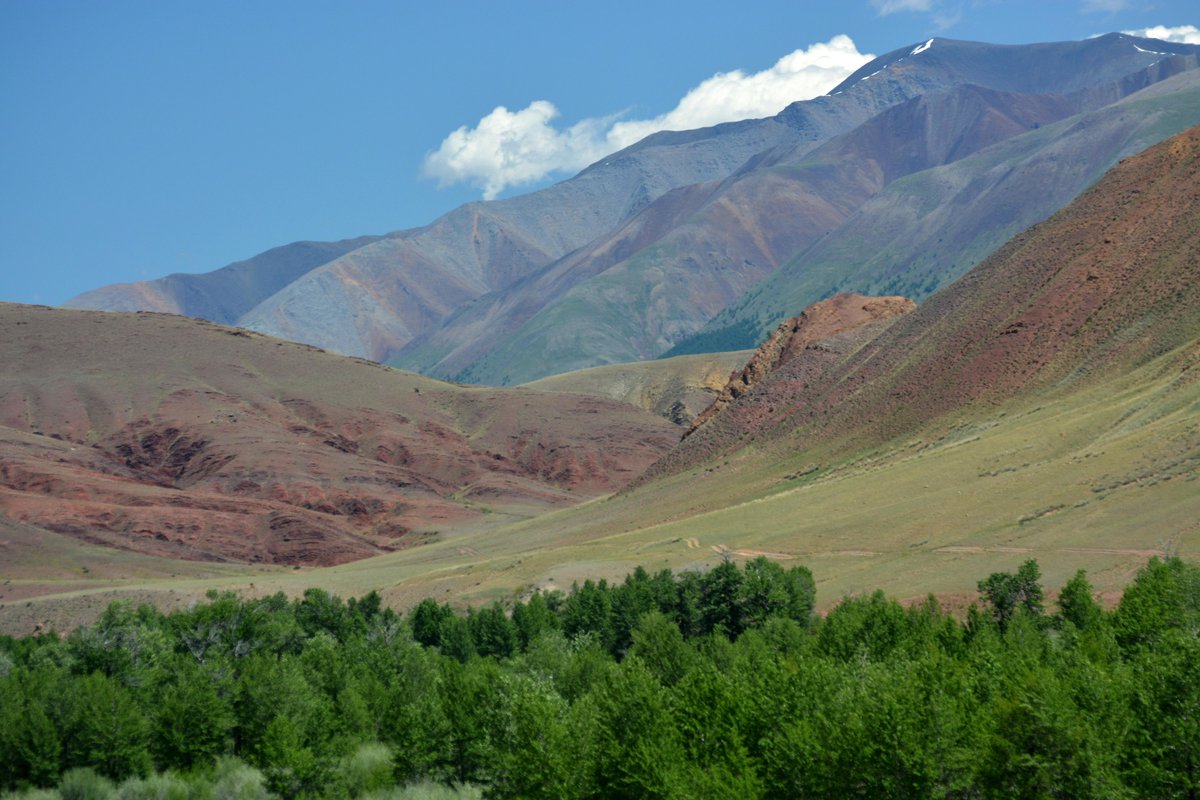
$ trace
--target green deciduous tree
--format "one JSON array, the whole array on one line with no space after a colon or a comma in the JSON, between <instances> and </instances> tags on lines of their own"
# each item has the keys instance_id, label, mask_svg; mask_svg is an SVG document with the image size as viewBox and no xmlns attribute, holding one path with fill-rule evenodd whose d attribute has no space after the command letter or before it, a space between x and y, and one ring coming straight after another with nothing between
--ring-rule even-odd
<instances>
[{"instance_id":1,"label":"green deciduous tree","mask_svg":"<svg viewBox=\"0 0 1200 800\"><path fill-rule=\"evenodd\" d=\"M1153 649L1141 647L1132 663L1133 693L1131 708L1132 731L1128 737L1125 757L1127 773L1139 796L1169 798L1200 798L1200 641L1194 633L1176 629L1161 633Z\"/></svg>"},{"instance_id":2,"label":"green deciduous tree","mask_svg":"<svg viewBox=\"0 0 1200 800\"><path fill-rule=\"evenodd\" d=\"M1080 630L1090 630L1099 625L1102 617L1102 610L1092 595L1092 587L1086 576L1086 572L1081 569L1064 585L1058 596L1061 621L1070 623Z\"/></svg>"},{"instance_id":3,"label":"green deciduous tree","mask_svg":"<svg viewBox=\"0 0 1200 800\"><path fill-rule=\"evenodd\" d=\"M695 662L695 653L685 641L676 624L660 611L651 611L641 617L633 631L631 655L641 660L660 682L667 686L675 685L684 677Z\"/></svg>"},{"instance_id":4,"label":"green deciduous tree","mask_svg":"<svg viewBox=\"0 0 1200 800\"><path fill-rule=\"evenodd\" d=\"M228 695L221 692L231 692L232 686L219 686L213 676L193 661L177 658L170 678L156 687L153 720L153 747L158 765L167 768L184 769L211 764L217 757L229 753L233 743L232 733L236 722Z\"/></svg>"},{"instance_id":5,"label":"green deciduous tree","mask_svg":"<svg viewBox=\"0 0 1200 800\"><path fill-rule=\"evenodd\" d=\"M469 616L471 634L477 651L480 655L501 658L509 658L516 652L518 644L518 633L516 627L498 601L489 606L485 607Z\"/></svg>"},{"instance_id":6,"label":"green deciduous tree","mask_svg":"<svg viewBox=\"0 0 1200 800\"><path fill-rule=\"evenodd\" d=\"M47 713L50 704L55 703L59 676L56 672L15 669L0 679L0 787L12 788L20 784L46 787L55 784L62 768L62 750L59 731Z\"/></svg>"},{"instance_id":7,"label":"green deciduous tree","mask_svg":"<svg viewBox=\"0 0 1200 800\"><path fill-rule=\"evenodd\" d=\"M66 700L68 727L64 734L64 753L66 764L90 767L110 778L119 780L129 776L145 776L151 769L151 758L148 748L151 726L132 693L114 679L98 672L83 677L71 683Z\"/></svg>"},{"instance_id":8,"label":"green deciduous tree","mask_svg":"<svg viewBox=\"0 0 1200 800\"><path fill-rule=\"evenodd\" d=\"M435 601L427 597L416 605L409 614L409 620L414 640L430 648L440 646L443 628L447 620L454 616L453 611L448 605L440 605Z\"/></svg>"},{"instance_id":9,"label":"green deciduous tree","mask_svg":"<svg viewBox=\"0 0 1200 800\"><path fill-rule=\"evenodd\" d=\"M638 659L630 659L608 675L594 693L597 712L597 764L596 781L598 795L607 798L665 798L673 796L680 788L679 767L685 759L679 733L674 723L669 696L659 682Z\"/></svg>"},{"instance_id":10,"label":"green deciduous tree","mask_svg":"<svg viewBox=\"0 0 1200 800\"><path fill-rule=\"evenodd\" d=\"M996 621L1002 630L1006 629L1013 615L1019 610L1037 616L1043 613L1043 591L1040 585L1040 571L1036 560L1030 559L1022 564L1015 574L1000 572L994 573L978 583L978 590L991 607Z\"/></svg>"},{"instance_id":11,"label":"green deciduous tree","mask_svg":"<svg viewBox=\"0 0 1200 800\"><path fill-rule=\"evenodd\" d=\"M513 605L512 620L517 630L520 648L525 651L530 647L531 643L543 634L558 628L558 619L551 609L544 594L540 592L534 592L526 603L518 602Z\"/></svg>"},{"instance_id":12,"label":"green deciduous tree","mask_svg":"<svg viewBox=\"0 0 1200 800\"><path fill-rule=\"evenodd\" d=\"M1195 632L1200 629L1200 569L1177 558L1162 560L1153 557L1131 585L1127 587L1112 620L1115 636L1123 649L1132 650L1153 645L1169 630L1185 630Z\"/></svg>"}]
</instances>

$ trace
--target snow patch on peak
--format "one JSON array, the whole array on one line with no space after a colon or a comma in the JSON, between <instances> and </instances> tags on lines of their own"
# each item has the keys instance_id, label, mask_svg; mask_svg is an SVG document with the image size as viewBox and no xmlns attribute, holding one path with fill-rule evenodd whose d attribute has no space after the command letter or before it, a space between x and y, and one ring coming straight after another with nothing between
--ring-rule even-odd
<instances>
[{"instance_id":1,"label":"snow patch on peak","mask_svg":"<svg viewBox=\"0 0 1200 800\"><path fill-rule=\"evenodd\" d=\"M1147 50L1142 48L1135 44L1133 44L1134 48L1140 52L1151 54L1167 56L1174 54L1157 51Z\"/></svg>"},{"instance_id":2,"label":"snow patch on peak","mask_svg":"<svg viewBox=\"0 0 1200 800\"><path fill-rule=\"evenodd\" d=\"M931 38L923 44L918 46L911 51L910 55L916 55L921 53L927 50L932 46L934 39Z\"/></svg>"}]
</instances>

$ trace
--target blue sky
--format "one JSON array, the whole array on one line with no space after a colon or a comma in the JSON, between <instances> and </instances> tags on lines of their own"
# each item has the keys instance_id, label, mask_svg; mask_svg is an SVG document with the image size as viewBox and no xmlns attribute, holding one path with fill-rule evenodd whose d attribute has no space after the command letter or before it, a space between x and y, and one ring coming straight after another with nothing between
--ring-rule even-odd
<instances>
[{"instance_id":1,"label":"blue sky","mask_svg":"<svg viewBox=\"0 0 1200 800\"><path fill-rule=\"evenodd\" d=\"M457 2L233 2L0 0L0 300L57 304L88 288L180 272L204 272L291 240L334 239L420 226L466 200L517 193L566 176L596 154L658 124L686 124L755 91L770 105L779 96L781 69L805 86L826 80L868 54L877 55L934 36L1008 43L1077 39L1102 32L1200 24L1193 0L817 0L661 3ZM506 136L520 145L503 160L493 144Z\"/></svg>"}]
</instances>

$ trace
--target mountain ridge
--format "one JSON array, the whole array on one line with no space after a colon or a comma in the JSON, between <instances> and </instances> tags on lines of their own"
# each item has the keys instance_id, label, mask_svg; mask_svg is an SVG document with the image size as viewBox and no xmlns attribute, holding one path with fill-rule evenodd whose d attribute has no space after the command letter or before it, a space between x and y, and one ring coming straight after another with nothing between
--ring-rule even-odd
<instances>
[{"instance_id":1,"label":"mountain ridge","mask_svg":"<svg viewBox=\"0 0 1200 800\"><path fill-rule=\"evenodd\" d=\"M441 343L434 332L421 343L439 360L399 357L397 365L458 380L504 384L538 377L544 369L578 369L603 360L628 361L690 351L671 349L689 330L704 329L729 303L737 303L784 264L851 220L859 208L904 175L944 165L1078 112L1103 113L1089 106L1169 75L1173 69L1153 67L1120 89L1110 84L1098 91L1071 96L1010 94L967 84L900 102L852 130L816 147L763 154L720 184L691 187L688 206L665 211L677 221L653 241L622 261L602 257L589 267L583 253L559 263L563 269L578 270L581 258L586 278L537 292L540 309L514 329L511 320L495 317L485 297L462 313L487 316L479 341L467 344L470 367L453 360L453 340L473 328L458 316L449 320ZM845 283L819 296L804 296L792 314L823 296L845 290L909 294L906 287L867 286ZM588 342L576 343L570 336L574 327L589 329ZM1083 186L1076 182L1073 190L1050 194L1064 202ZM681 194L656 200L646 211L654 211ZM509 301L504 291L492 296L501 309ZM752 346L756 341L739 340L723 350ZM1086 161L1090 152L1083 147L1074 158ZM480 357L480 347L494 351ZM776 288L771 296L787 294Z\"/></svg>"},{"instance_id":2,"label":"mountain ridge","mask_svg":"<svg viewBox=\"0 0 1200 800\"><path fill-rule=\"evenodd\" d=\"M659 355L710 323L712 317L846 216L862 199L842 203L832 174L823 192L795 192L789 181L766 177L789 159L798 161L905 102L972 82L992 91L1078 94L1092 104L1138 88L1141 75L1194 66L1200 46L1166 44L1113 34L1079 42L999 46L937 38L881 56L827 95L789 105L773 117L729 123L697 131L659 133L596 162L572 178L539 191L502 200L467 204L420 228L392 233L313 266L309 261L287 268L287 282L265 298L252 293L238 303L196 302L177 291L170 309L158 294L151 298L159 309L215 315L220 308L240 309L239 325L355 355L388 361L444 376L503 384L537 377L530 371L504 369L504 352L488 357L494 343L529 354L552 370ZM767 208L777 199L792 203L788 216L804 222L799 230L756 209L749 216L729 192L757 173L764 175L759 192ZM133 308L148 302L143 285L104 288L71 301ZM570 316L587 311L616 326L584 339L572 332ZM621 309L631 296L647 303L647 317L628 330ZM688 296L654 295L655 281L671 280ZM591 281L593 298L568 296L572 288ZM545 289L557 299L552 307L535 294ZM610 297L593 311L586 310L597 294ZM704 280L677 280L692 270ZM696 224L697 214L714 216L710 223Z\"/></svg>"},{"instance_id":3,"label":"mountain ridge","mask_svg":"<svg viewBox=\"0 0 1200 800\"><path fill-rule=\"evenodd\" d=\"M1099 110L1051 124L951 164L901 178L864 203L842 227L827 234L713 318L696 337L738 348L762 335L773 317L837 292L898 293L921 300L973 266L1014 234L1046 217L1097 178L1116 161L1200 120L1200 71L1188 70L1153 84ZM666 355L694 352L686 340Z\"/></svg>"}]
</instances>

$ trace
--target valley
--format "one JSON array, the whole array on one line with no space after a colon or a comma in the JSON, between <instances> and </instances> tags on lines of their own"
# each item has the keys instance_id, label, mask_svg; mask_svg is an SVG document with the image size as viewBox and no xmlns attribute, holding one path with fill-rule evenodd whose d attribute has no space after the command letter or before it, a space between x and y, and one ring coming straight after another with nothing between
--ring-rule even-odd
<instances>
[{"instance_id":1,"label":"valley","mask_svg":"<svg viewBox=\"0 0 1200 800\"><path fill-rule=\"evenodd\" d=\"M1151 555L1186 553L1198 543L1200 427L1198 130L1195 124L1196 47L1151 52L1118 35L1035 51L1069 53L1073 71L1050 77L996 67L1016 51L937 39L919 53L895 51L825 97L791 106L775 118L655 136L541 193L465 207L421 230L328 244L293 244L209 274L98 290L77 301L109 312L2 305L0 401L0 630L18 634L88 623L115 596L177 608L218 589L254 596L318 587L345 597L378 590L387 604L404 609L426 596L464 608L647 569L697 570L763 555L813 570L820 610L874 588L914 601L930 593L959 613L974 600L978 577L1040 555L1052 591L1082 567L1110 601ZM422 352L421 367L502 384L538 377L517 389L453 383L214 322L135 309L144 301L156 311L184 311L255 328L271 315L305 327L296 337L375 357ZM649 350L614 344L613 329L652 330L642 310L703 307L712 308ZM358 305L328 291L387 274L413 309ZM777 332L758 348L649 360L695 333L757 345L767 324ZM292 312L315 307L359 320L325 340L332 316L301 322ZM522 338L552 312L572 323L546 330L550 347ZM931 262L919 257L935 236L955 240ZM586 285L610 308L597 319L587 313ZM758 265L710 282L715 273L741 261ZM612 347L583 361L557 351ZM911 297L846 293L902 287ZM483 368L491 357L506 365L504 377ZM301 297L313 280L329 290Z\"/></svg>"}]
</instances>

